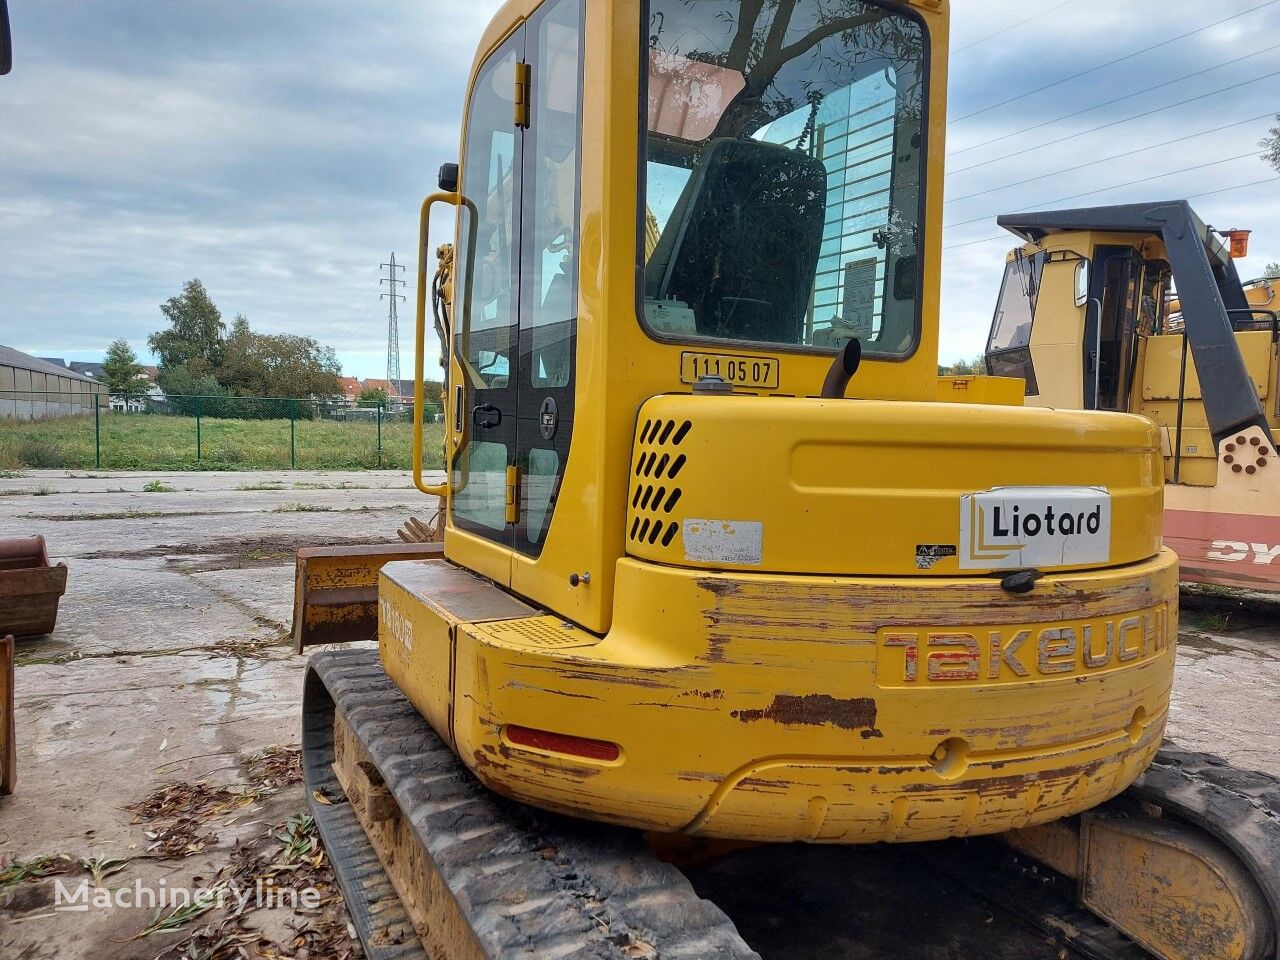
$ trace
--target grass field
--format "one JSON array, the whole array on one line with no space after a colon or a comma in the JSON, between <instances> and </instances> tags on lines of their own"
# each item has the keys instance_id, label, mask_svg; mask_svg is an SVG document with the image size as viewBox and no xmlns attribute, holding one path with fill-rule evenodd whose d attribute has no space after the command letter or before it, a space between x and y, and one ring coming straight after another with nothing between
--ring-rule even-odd
<instances>
[{"instance_id":1,"label":"grass field","mask_svg":"<svg viewBox=\"0 0 1280 960\"><path fill-rule=\"evenodd\" d=\"M286 469L290 467L290 420L200 419L200 456L197 460L196 423L194 417L115 414L101 417L101 468L124 470L233 470ZM383 422L380 462L377 423L364 421L297 420L294 443L297 469L411 469L412 427L408 422ZM0 418L0 470L79 468L95 468L95 432L93 416L27 421ZM442 425L426 425L424 466L429 469L442 468Z\"/></svg>"}]
</instances>

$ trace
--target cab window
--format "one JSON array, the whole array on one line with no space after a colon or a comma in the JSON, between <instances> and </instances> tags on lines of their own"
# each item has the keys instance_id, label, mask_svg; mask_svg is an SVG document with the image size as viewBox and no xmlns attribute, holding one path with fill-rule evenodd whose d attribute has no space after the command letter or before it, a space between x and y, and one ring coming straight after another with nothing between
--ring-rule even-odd
<instances>
[{"instance_id":1,"label":"cab window","mask_svg":"<svg viewBox=\"0 0 1280 960\"><path fill-rule=\"evenodd\" d=\"M913 16L855 0L834 5L818 0L769 5L740 0L650 0L646 39L648 98L640 258L643 264L642 320L654 335L682 340L714 340L834 351L856 336L869 356L906 357L918 341L920 269L918 250L924 160L926 32Z\"/></svg>"},{"instance_id":2,"label":"cab window","mask_svg":"<svg viewBox=\"0 0 1280 960\"><path fill-rule=\"evenodd\" d=\"M1030 257L1019 255L1007 263L986 352L987 369L990 375L1025 379L1026 384L1026 396L1035 396L1039 393L1030 351L1031 334L1046 255L1039 252Z\"/></svg>"}]
</instances>

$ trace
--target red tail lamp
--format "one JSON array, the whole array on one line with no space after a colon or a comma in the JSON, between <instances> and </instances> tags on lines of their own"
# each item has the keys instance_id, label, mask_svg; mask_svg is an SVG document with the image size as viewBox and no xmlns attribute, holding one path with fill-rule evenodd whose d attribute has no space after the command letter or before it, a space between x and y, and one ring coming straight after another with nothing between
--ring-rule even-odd
<instances>
[{"instance_id":1,"label":"red tail lamp","mask_svg":"<svg viewBox=\"0 0 1280 960\"><path fill-rule=\"evenodd\" d=\"M507 725L504 729L506 739L513 745L601 761L614 761L620 757L620 746L611 742L547 731L516 725Z\"/></svg>"}]
</instances>

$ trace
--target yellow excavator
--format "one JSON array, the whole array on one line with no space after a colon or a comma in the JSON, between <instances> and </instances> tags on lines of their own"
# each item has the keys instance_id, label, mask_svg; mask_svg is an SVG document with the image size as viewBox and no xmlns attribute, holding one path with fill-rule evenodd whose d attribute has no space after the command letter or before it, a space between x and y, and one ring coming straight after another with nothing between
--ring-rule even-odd
<instances>
[{"instance_id":1,"label":"yellow excavator","mask_svg":"<svg viewBox=\"0 0 1280 960\"><path fill-rule=\"evenodd\" d=\"M857 845L1001 836L1049 880L1057 898L1025 911L1076 956L1274 957L1280 900L1276 783L1162 746L1179 620L1177 558L1160 542L1164 476L1160 433L1148 418L1119 413L1025 408L1020 379L937 376L948 26L946 1L510 0L484 32L469 81L458 165L446 164L420 215L423 252L433 211L452 206L457 218L451 283L429 288L425 251L418 280L414 476L420 491L445 502L443 543L302 550L297 560L296 644L377 638L378 648L314 652L304 687L303 753L311 805L368 956L639 958L855 957L857 934L812 924L802 908L776 925L797 948L765 949L759 931L692 882L698 864L807 845L765 874L780 883L843 847L852 857L822 882L827 890L858 871ZM445 481L432 485L422 474L424 359L429 301L440 305L448 365ZM1002 859L976 838L960 847L921 844L994 901L1018 900ZM913 935L900 903L872 909L898 917L900 943Z\"/></svg>"},{"instance_id":2,"label":"yellow excavator","mask_svg":"<svg viewBox=\"0 0 1280 960\"><path fill-rule=\"evenodd\" d=\"M1247 231L1213 231L1184 200L1003 216L997 221L1025 242L1009 255L985 357L990 372L1024 379L1027 404L1060 409L1120 410L1147 416L1159 426L1165 479L1165 542L1180 554L1182 579L1269 592L1280 591L1280 469L1273 440L1280 429L1280 319L1274 281L1240 282L1234 260L1247 253Z\"/></svg>"}]
</instances>

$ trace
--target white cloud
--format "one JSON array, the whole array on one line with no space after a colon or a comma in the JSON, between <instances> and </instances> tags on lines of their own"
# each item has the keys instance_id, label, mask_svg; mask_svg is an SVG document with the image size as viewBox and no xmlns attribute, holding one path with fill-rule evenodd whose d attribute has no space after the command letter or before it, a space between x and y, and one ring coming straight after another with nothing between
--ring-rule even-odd
<instances>
[{"instance_id":1,"label":"white cloud","mask_svg":"<svg viewBox=\"0 0 1280 960\"><path fill-rule=\"evenodd\" d=\"M13 9L18 56L14 73L0 80L0 341L51 355L99 351L119 335L141 349L162 320L157 307L191 276L201 276L228 317L242 311L262 329L311 334L335 346L354 373L376 376L384 362L385 304L379 301L378 265L394 249L414 280L418 204L434 188L437 165L456 156L462 96L474 49L497 0L463 4L394 0L376 9L333 0L280 0L266 5L128 0L109 5L47 0ZM1096 0L956 0L950 101L953 119L1015 96L1019 99L949 127L953 152L1270 46L1280 13L1268 8L1030 96L1019 95L1254 5L1240 0L1226 10L1184 0L1123 5ZM994 216L1102 187L1116 189L1068 202L1074 207L1195 194L1267 175L1260 161L1242 160L1141 184L1145 177L1250 151L1269 124L1260 122L948 204L948 221L980 221L945 231L942 359L974 356L982 349L1005 253L1014 239L957 247L1000 234ZM1274 52L955 157L946 190L956 198L1279 109L1277 81L1242 82L1278 68ZM1245 275L1280 257L1279 185L1207 197L1195 203L1208 222L1256 229ZM1050 146L1038 145L1135 113L1142 118ZM1156 107L1228 85L1228 92L1158 113ZM432 246L446 238L450 224L442 212L432 230Z\"/></svg>"}]
</instances>

